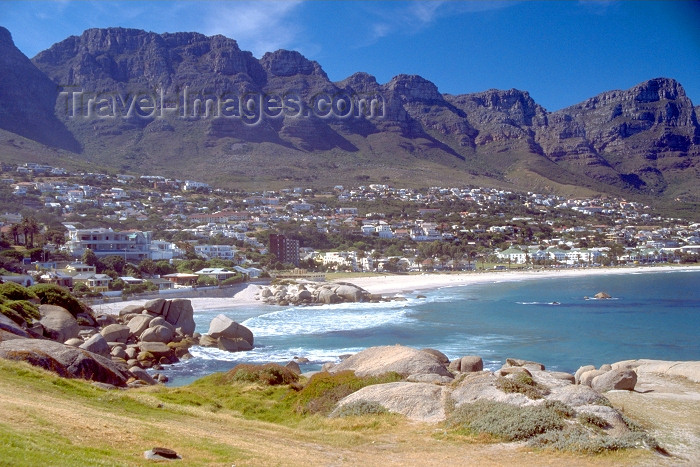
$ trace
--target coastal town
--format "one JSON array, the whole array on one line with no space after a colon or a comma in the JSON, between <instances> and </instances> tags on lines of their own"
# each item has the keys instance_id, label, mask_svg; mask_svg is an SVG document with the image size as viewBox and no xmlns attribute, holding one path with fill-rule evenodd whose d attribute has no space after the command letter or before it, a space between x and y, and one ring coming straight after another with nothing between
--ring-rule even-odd
<instances>
[{"instance_id":1,"label":"coastal town","mask_svg":"<svg viewBox=\"0 0 700 467\"><path fill-rule=\"evenodd\" d=\"M527 268L585 268L614 265L696 262L700 248L700 222L664 217L645 204L613 198L567 198L551 194L521 193L481 187L434 187L423 189L374 184L320 190L303 186L257 192L226 190L198 181L173 179L162 176L70 172L62 168L32 163L14 165L3 164L0 177L2 250L0 256L3 278L26 284L50 282L87 294L130 292L232 283L248 279L294 275L322 277L324 272L427 272Z\"/></svg>"},{"instance_id":2,"label":"coastal town","mask_svg":"<svg viewBox=\"0 0 700 467\"><path fill-rule=\"evenodd\" d=\"M268 1L44 2L0 0L4 20L0 26L0 467L175 464L210 466L544 466L688 466L700 464L700 79L699 2Z\"/></svg>"}]
</instances>

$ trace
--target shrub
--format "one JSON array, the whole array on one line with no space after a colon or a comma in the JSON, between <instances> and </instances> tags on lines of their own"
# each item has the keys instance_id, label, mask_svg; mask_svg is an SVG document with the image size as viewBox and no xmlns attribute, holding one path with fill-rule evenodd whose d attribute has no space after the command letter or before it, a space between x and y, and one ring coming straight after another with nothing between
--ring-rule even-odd
<instances>
[{"instance_id":1,"label":"shrub","mask_svg":"<svg viewBox=\"0 0 700 467\"><path fill-rule=\"evenodd\" d=\"M245 278L241 275L239 275L226 279L221 282L221 285L225 286L232 285L239 283L244 282Z\"/></svg>"},{"instance_id":2,"label":"shrub","mask_svg":"<svg viewBox=\"0 0 700 467\"><path fill-rule=\"evenodd\" d=\"M604 433L596 433L580 425L574 425L565 430L545 433L530 440L530 446L578 453L595 454L611 451L645 447L666 455L666 452L654 438L644 433L631 432L618 437L611 437Z\"/></svg>"},{"instance_id":3,"label":"shrub","mask_svg":"<svg viewBox=\"0 0 700 467\"><path fill-rule=\"evenodd\" d=\"M600 428L605 428L609 426L607 421L601 417L590 413L583 412L578 414L577 418L582 424Z\"/></svg>"},{"instance_id":4,"label":"shrub","mask_svg":"<svg viewBox=\"0 0 700 467\"><path fill-rule=\"evenodd\" d=\"M620 414L625 424L631 432L642 432L644 431L642 427L634 421L624 414Z\"/></svg>"},{"instance_id":5,"label":"shrub","mask_svg":"<svg viewBox=\"0 0 700 467\"><path fill-rule=\"evenodd\" d=\"M29 290L38 296L42 304L47 304L60 306L66 309L75 317L80 313L89 313L90 309L84 305L70 294L66 289L52 284L36 284L28 288Z\"/></svg>"},{"instance_id":6,"label":"shrub","mask_svg":"<svg viewBox=\"0 0 700 467\"><path fill-rule=\"evenodd\" d=\"M386 408L377 402L365 400L359 400L340 407L331 414L331 416L336 417L358 416L376 414L382 414L388 412Z\"/></svg>"},{"instance_id":7,"label":"shrub","mask_svg":"<svg viewBox=\"0 0 700 467\"><path fill-rule=\"evenodd\" d=\"M576 413L574 409L568 405L558 400L545 400L542 405L546 408L550 409L565 418L573 417Z\"/></svg>"},{"instance_id":8,"label":"shrub","mask_svg":"<svg viewBox=\"0 0 700 467\"><path fill-rule=\"evenodd\" d=\"M328 414L342 398L366 386L399 381L403 379L398 373L392 372L377 377L357 377L353 371L344 371L333 374L326 372L317 373L312 376L306 385L300 392L296 410L301 413L311 413Z\"/></svg>"},{"instance_id":9,"label":"shrub","mask_svg":"<svg viewBox=\"0 0 700 467\"><path fill-rule=\"evenodd\" d=\"M499 377L496 382L496 387L506 393L519 393L524 395L533 400L541 398L549 393L549 390L545 387L540 385L533 380L531 376L525 373L518 373L511 378Z\"/></svg>"},{"instance_id":10,"label":"shrub","mask_svg":"<svg viewBox=\"0 0 700 467\"><path fill-rule=\"evenodd\" d=\"M297 382L299 378L297 374L286 368L278 364L272 363L262 365L244 364L238 365L228 372L227 379L240 382L257 382L272 386L277 385L292 384Z\"/></svg>"},{"instance_id":11,"label":"shrub","mask_svg":"<svg viewBox=\"0 0 700 467\"><path fill-rule=\"evenodd\" d=\"M137 294L152 291L157 291L159 287L150 281L146 280L139 284L125 284L122 288L122 295L124 296L132 294Z\"/></svg>"},{"instance_id":12,"label":"shrub","mask_svg":"<svg viewBox=\"0 0 700 467\"><path fill-rule=\"evenodd\" d=\"M208 276L203 275L199 275L196 282L198 286L213 286L217 285L219 281L216 278Z\"/></svg>"},{"instance_id":13,"label":"shrub","mask_svg":"<svg viewBox=\"0 0 700 467\"><path fill-rule=\"evenodd\" d=\"M13 301L7 301L3 303L3 307L4 306L11 309L20 315L24 321L29 322L40 319L40 314L37 306L34 304L26 300L15 300Z\"/></svg>"},{"instance_id":14,"label":"shrub","mask_svg":"<svg viewBox=\"0 0 700 467\"><path fill-rule=\"evenodd\" d=\"M0 305L0 313L13 321L17 324L21 326L26 323L25 319L16 311L4 305Z\"/></svg>"},{"instance_id":15,"label":"shrub","mask_svg":"<svg viewBox=\"0 0 700 467\"><path fill-rule=\"evenodd\" d=\"M473 403L462 405L455 410L448 420L448 426L473 433L485 433L508 441L525 440L540 434L563 429L564 425L563 417L554 408L543 405L520 407L510 404L484 400L479 400Z\"/></svg>"},{"instance_id":16,"label":"shrub","mask_svg":"<svg viewBox=\"0 0 700 467\"><path fill-rule=\"evenodd\" d=\"M31 291L31 290L13 282L6 282L1 284L0 285L0 295L5 297L10 300L27 300L38 299L37 295Z\"/></svg>"}]
</instances>

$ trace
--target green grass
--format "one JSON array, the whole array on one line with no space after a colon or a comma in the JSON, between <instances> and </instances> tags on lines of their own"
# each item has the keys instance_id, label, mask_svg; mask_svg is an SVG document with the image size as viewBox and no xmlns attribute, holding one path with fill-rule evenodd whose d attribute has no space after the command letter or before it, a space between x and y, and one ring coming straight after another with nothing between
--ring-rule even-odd
<instances>
[{"instance_id":1,"label":"green grass","mask_svg":"<svg viewBox=\"0 0 700 467\"><path fill-rule=\"evenodd\" d=\"M0 359L0 400L3 410L0 420L0 465L140 465L144 463L143 452L156 446L171 448L183 456L187 465L305 465L299 460L307 455L304 445L323 450L346 449L361 450L376 439L409 438L408 445L396 449L435 449L423 428L418 428L376 403L361 401L342 408L331 418L325 416L340 398L368 385L401 380L397 373L368 378L358 377L351 372L323 373L289 384L237 381L235 375L241 371L213 374L184 387L157 386L126 390L104 390L82 380L65 379L27 364ZM529 440L534 447L562 449L577 452L599 452L642 445L654 448L654 441L643 432L634 432L622 440L611 439L576 422L571 408L560 402L547 401L537 406L521 408L506 404L481 401L461 406L452 413L446 426L455 443L450 449L460 449L474 442ZM296 449L296 461L289 461L287 449ZM569 431L568 424L580 427L578 431ZM471 436L472 442L464 443L464 435ZM266 448L276 442L277 450Z\"/></svg>"},{"instance_id":2,"label":"green grass","mask_svg":"<svg viewBox=\"0 0 700 467\"><path fill-rule=\"evenodd\" d=\"M404 379L397 373L389 373L375 377L358 377L351 371L344 371L333 374L323 372L313 375L298 395L296 402L296 410L303 414L328 414L342 398L362 388L371 385L400 381Z\"/></svg>"},{"instance_id":3,"label":"green grass","mask_svg":"<svg viewBox=\"0 0 700 467\"><path fill-rule=\"evenodd\" d=\"M117 447L95 447L83 446L79 448L69 439L61 435L51 427L24 433L20 436L16 436L16 429L8 424L0 422L0 446L2 446L2 457L0 465L19 466L55 465L58 459L63 465L93 465L98 466L115 465L114 459L119 457L120 451Z\"/></svg>"},{"instance_id":4,"label":"green grass","mask_svg":"<svg viewBox=\"0 0 700 467\"><path fill-rule=\"evenodd\" d=\"M158 387L151 391L151 395L162 402L170 404L175 407L196 407L212 413L223 411L233 412L247 419L263 421L282 424L288 426L295 426L304 418L293 409L296 391L287 385L270 386L259 382L255 383L248 382L234 381L231 376L225 373L217 373L200 379L187 386L175 388Z\"/></svg>"},{"instance_id":5,"label":"green grass","mask_svg":"<svg viewBox=\"0 0 700 467\"><path fill-rule=\"evenodd\" d=\"M299 376L287 368L275 363L269 363L262 365L240 364L233 368L227 375L230 377L231 381L259 383L270 385L291 385L299 381Z\"/></svg>"}]
</instances>

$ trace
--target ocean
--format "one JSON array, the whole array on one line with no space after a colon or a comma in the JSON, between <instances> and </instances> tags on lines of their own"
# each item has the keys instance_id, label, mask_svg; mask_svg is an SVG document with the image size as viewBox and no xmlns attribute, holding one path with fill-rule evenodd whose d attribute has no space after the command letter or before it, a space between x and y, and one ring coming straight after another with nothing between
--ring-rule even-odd
<instances>
[{"instance_id":1,"label":"ocean","mask_svg":"<svg viewBox=\"0 0 700 467\"><path fill-rule=\"evenodd\" d=\"M417 298L418 292L403 294L407 301L371 304L367 303L329 305L313 307L284 307L265 305L195 312L198 333L206 333L212 318L221 312L251 329L255 337L255 348L249 352L232 353L210 348L194 347L189 350L194 358L167 367L160 372L169 377L171 385L183 385L210 373L229 370L239 363L285 363L295 357L306 357L310 362L300 365L303 372L318 370L324 362L339 362L339 356L354 353L372 346L400 344L417 348L436 348L452 359L466 355L482 356L486 369L496 370L510 357L541 362L550 370L573 372L582 365L598 365L629 359L700 360L700 270L694 271L642 272L623 275L595 275L572 278L537 278L451 287L419 292L427 298ZM613 297L607 300L585 299L603 291Z\"/></svg>"}]
</instances>

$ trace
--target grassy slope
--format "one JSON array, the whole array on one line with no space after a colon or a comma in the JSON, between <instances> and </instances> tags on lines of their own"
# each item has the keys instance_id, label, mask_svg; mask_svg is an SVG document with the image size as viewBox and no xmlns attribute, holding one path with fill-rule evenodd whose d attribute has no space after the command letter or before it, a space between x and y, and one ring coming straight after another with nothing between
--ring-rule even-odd
<instances>
[{"instance_id":1,"label":"grassy slope","mask_svg":"<svg viewBox=\"0 0 700 467\"><path fill-rule=\"evenodd\" d=\"M647 451L631 451L595 457L533 451L515 444L491 443L478 439L447 433L439 426L412 423L398 416L388 415L332 419L291 415L285 397L287 389L225 384L216 375L184 388L157 387L124 391L105 391L82 381L66 380L24 364L0 360L0 408L0 465L140 465L146 463L143 452L156 446L174 448L184 459L183 465L441 465L587 465L632 464L653 461L653 456Z\"/></svg>"}]
</instances>

